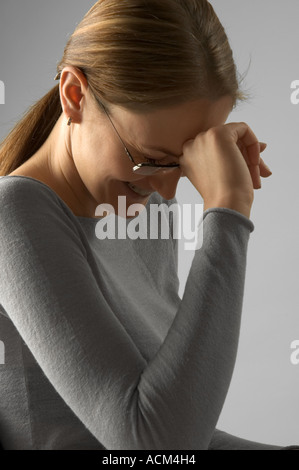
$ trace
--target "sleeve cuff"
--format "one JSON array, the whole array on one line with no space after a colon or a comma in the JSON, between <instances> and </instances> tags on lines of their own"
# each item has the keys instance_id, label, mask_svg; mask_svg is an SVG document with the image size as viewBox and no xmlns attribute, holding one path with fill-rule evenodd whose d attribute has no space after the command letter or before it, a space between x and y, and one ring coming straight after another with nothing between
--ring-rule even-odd
<instances>
[{"instance_id":1,"label":"sleeve cuff","mask_svg":"<svg viewBox=\"0 0 299 470\"><path fill-rule=\"evenodd\" d=\"M239 218L240 222L244 222L242 223L249 229L251 233L254 231L255 227L252 221L247 217L239 212L232 209L226 208L214 207L216 208L210 208L205 211L204 212L203 217L203 221L207 215L212 212L217 212L226 213L238 218Z\"/></svg>"}]
</instances>

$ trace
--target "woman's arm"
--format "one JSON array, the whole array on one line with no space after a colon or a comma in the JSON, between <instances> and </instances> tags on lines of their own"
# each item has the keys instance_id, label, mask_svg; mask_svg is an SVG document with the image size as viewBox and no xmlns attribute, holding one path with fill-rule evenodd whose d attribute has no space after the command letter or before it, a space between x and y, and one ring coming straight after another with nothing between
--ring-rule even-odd
<instances>
[{"instance_id":1,"label":"woman's arm","mask_svg":"<svg viewBox=\"0 0 299 470\"><path fill-rule=\"evenodd\" d=\"M241 438L230 434L220 430L216 428L211 441L208 450L280 450L284 449L284 447L262 443Z\"/></svg>"},{"instance_id":2,"label":"woman's arm","mask_svg":"<svg viewBox=\"0 0 299 470\"><path fill-rule=\"evenodd\" d=\"M2 178L0 182L0 260L2 272L0 280L1 303L49 380L67 404L100 442L108 449L207 449L211 439L228 390L236 358L243 296L248 238L254 226L250 220L238 213L227 209L211 209L205 213L203 246L195 254L182 301L169 332L156 356L147 364L123 326L114 314L101 290L101 272L92 270L88 252L82 242L82 235L63 206L44 185L33 184L25 178L16 185L12 178Z\"/></svg>"}]
</instances>

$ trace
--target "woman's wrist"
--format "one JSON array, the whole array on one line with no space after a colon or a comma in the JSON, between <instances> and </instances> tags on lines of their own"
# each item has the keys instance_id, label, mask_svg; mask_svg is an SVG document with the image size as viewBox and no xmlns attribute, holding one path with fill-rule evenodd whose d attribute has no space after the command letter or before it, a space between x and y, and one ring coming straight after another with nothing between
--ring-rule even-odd
<instances>
[{"instance_id":1,"label":"woman's wrist","mask_svg":"<svg viewBox=\"0 0 299 470\"><path fill-rule=\"evenodd\" d=\"M238 198L228 199L224 198L216 201L204 201L204 211L210 208L214 208L217 207L231 209L236 211L240 213L250 219L252 203L243 201Z\"/></svg>"}]
</instances>

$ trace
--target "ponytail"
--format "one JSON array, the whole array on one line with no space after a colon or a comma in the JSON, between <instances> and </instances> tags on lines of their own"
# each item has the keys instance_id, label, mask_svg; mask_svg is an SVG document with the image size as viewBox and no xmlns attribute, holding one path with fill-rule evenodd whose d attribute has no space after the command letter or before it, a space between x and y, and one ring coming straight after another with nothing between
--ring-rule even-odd
<instances>
[{"instance_id":1,"label":"ponytail","mask_svg":"<svg viewBox=\"0 0 299 470\"><path fill-rule=\"evenodd\" d=\"M7 136L0 144L0 176L5 176L12 172L26 161L41 147L48 137L62 112L59 90L59 83L49 91L46 95L33 105L29 109L24 116L16 125Z\"/></svg>"}]
</instances>

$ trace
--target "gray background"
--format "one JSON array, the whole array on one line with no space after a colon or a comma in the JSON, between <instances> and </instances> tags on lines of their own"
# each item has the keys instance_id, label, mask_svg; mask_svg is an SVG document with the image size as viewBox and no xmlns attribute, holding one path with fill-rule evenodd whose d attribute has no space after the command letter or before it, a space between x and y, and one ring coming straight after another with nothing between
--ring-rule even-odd
<instances>
[{"instance_id":1,"label":"gray background","mask_svg":"<svg viewBox=\"0 0 299 470\"><path fill-rule=\"evenodd\" d=\"M291 104L291 81L299 79L297 48L299 37L297 21L299 17L299 0L274 1L270 0L212 0L211 2L227 31L239 71L245 72L251 59L250 68L243 85L251 94L251 100L239 106L231 115L228 121L245 121L250 125L260 140L269 143L263 157L274 173L271 178L263 181L263 189L255 192L255 200L251 215L256 230L250 236L242 323L238 357L230 389L218 425L220 429L248 439L280 445L299 444L299 366L290 364L291 342L299 337L298 267L299 255L298 188L299 158L296 139L299 120L299 107ZM5 84L5 104L0 106L0 139L5 136L26 109L53 86L57 63L60 59L67 39L85 13L93 4L95 0L51 0L0 0L0 78ZM182 179L178 188L177 196L180 203L201 203L202 199L187 180ZM182 294L194 252L185 251L181 242L179 270Z\"/></svg>"}]
</instances>

